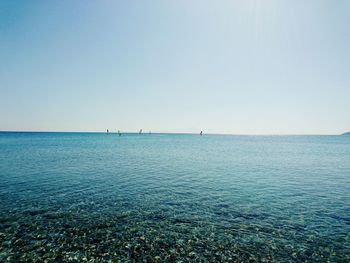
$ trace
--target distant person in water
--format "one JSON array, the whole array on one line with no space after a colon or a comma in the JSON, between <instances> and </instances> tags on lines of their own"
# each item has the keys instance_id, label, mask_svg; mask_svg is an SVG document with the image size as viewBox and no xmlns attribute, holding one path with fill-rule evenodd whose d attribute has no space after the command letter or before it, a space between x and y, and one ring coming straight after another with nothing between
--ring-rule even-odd
<instances>
[{"instance_id":1,"label":"distant person in water","mask_svg":"<svg viewBox=\"0 0 350 263\"><path fill-rule=\"evenodd\" d=\"M119 129L118 131L118 135L121 136L122 135Z\"/></svg>"},{"instance_id":2,"label":"distant person in water","mask_svg":"<svg viewBox=\"0 0 350 263\"><path fill-rule=\"evenodd\" d=\"M204 135L203 134L202 130L200 133L200 136Z\"/></svg>"},{"instance_id":3,"label":"distant person in water","mask_svg":"<svg viewBox=\"0 0 350 263\"><path fill-rule=\"evenodd\" d=\"M142 129L140 129L139 134L143 133L142 132Z\"/></svg>"},{"instance_id":4,"label":"distant person in water","mask_svg":"<svg viewBox=\"0 0 350 263\"><path fill-rule=\"evenodd\" d=\"M107 133L108 135L109 131L107 128Z\"/></svg>"}]
</instances>

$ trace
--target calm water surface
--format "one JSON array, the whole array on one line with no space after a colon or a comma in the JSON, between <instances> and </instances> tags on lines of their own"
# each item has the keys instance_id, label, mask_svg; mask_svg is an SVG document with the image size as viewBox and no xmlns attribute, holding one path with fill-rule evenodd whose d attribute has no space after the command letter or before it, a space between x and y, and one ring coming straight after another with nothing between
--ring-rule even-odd
<instances>
[{"instance_id":1,"label":"calm water surface","mask_svg":"<svg viewBox=\"0 0 350 263\"><path fill-rule=\"evenodd\" d=\"M120 137L115 134L73 133L0 133L0 262L64 261L79 262L226 262L306 262L350 262L350 136L230 136L208 135L124 134Z\"/></svg>"}]
</instances>

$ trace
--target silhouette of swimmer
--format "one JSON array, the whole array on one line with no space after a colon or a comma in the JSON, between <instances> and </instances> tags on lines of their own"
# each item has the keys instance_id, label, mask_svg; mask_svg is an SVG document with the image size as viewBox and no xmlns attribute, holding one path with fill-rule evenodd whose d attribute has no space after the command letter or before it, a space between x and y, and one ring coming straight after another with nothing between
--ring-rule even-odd
<instances>
[{"instance_id":1,"label":"silhouette of swimmer","mask_svg":"<svg viewBox=\"0 0 350 263\"><path fill-rule=\"evenodd\" d=\"M122 135L119 129L118 131L118 135L121 136Z\"/></svg>"},{"instance_id":2,"label":"silhouette of swimmer","mask_svg":"<svg viewBox=\"0 0 350 263\"><path fill-rule=\"evenodd\" d=\"M109 131L107 128L107 133L108 135Z\"/></svg>"},{"instance_id":3,"label":"silhouette of swimmer","mask_svg":"<svg viewBox=\"0 0 350 263\"><path fill-rule=\"evenodd\" d=\"M140 129L139 134L143 133L142 132L142 129Z\"/></svg>"},{"instance_id":4,"label":"silhouette of swimmer","mask_svg":"<svg viewBox=\"0 0 350 263\"><path fill-rule=\"evenodd\" d=\"M204 135L203 134L202 130L200 133L200 136Z\"/></svg>"}]
</instances>

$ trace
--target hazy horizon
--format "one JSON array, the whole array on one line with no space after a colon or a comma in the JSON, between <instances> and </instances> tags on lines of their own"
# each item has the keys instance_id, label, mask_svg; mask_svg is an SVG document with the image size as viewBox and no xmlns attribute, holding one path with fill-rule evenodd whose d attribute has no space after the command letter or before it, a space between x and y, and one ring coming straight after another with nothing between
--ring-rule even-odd
<instances>
[{"instance_id":1,"label":"hazy horizon","mask_svg":"<svg viewBox=\"0 0 350 263\"><path fill-rule=\"evenodd\" d=\"M207 133L203 130L203 135L212 135L245 136L335 136L347 134L350 132L345 132L337 134L313 134L309 133L289 134L288 133L282 134L267 134L269 133L262 134L258 134L250 133L252 134L232 133L223 133L217 132L219 133L211 132ZM105 134L108 132L105 130L98 130L94 131L84 130L65 131L45 130L0 130L0 132L7 133L101 133ZM182 135L180 134L187 135L197 135L201 132L182 132L160 131L154 131L143 131L142 134L167 134ZM123 131L119 130L123 134L139 134L139 131L135 130L136 131ZM118 134L118 130L115 130L108 129L110 134Z\"/></svg>"},{"instance_id":2,"label":"hazy horizon","mask_svg":"<svg viewBox=\"0 0 350 263\"><path fill-rule=\"evenodd\" d=\"M350 131L350 50L350 1L306 1L249 0L245 1L222 1L215 3L208 1L154 1L150 2L102 1L83 2L79 1L0 1L0 131L23 131L102 132L106 130L137 131L142 128L145 132L196 133L232 134L267 135L341 134Z\"/></svg>"}]
</instances>

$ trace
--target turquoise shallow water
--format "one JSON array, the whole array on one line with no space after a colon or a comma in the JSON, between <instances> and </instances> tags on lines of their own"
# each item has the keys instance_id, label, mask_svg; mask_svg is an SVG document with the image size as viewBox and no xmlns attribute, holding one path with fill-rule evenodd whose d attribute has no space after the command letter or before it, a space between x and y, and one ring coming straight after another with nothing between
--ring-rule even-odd
<instances>
[{"instance_id":1,"label":"turquoise shallow water","mask_svg":"<svg viewBox=\"0 0 350 263\"><path fill-rule=\"evenodd\" d=\"M272 261L281 262L350 262L350 136L231 136L209 135L124 134L120 137L115 134L89 133L0 133L0 262L42 261L101 262L115 261L128 262L236 262Z\"/></svg>"}]
</instances>

